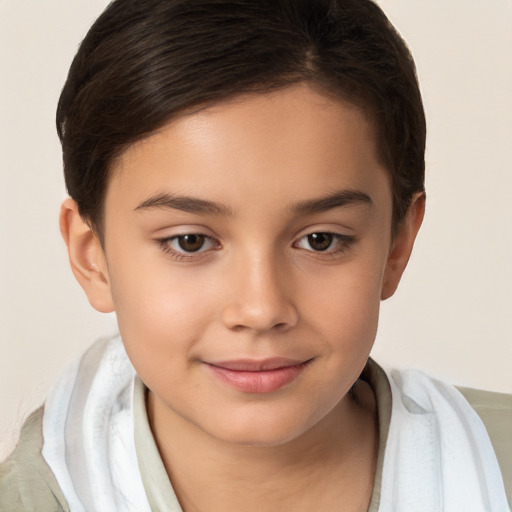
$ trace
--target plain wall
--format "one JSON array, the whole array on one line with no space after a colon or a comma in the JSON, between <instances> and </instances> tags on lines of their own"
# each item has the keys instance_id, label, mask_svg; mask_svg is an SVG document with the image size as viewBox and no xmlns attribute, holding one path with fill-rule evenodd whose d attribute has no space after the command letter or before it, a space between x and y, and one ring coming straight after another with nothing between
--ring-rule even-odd
<instances>
[{"instance_id":1,"label":"plain wall","mask_svg":"<svg viewBox=\"0 0 512 512\"><path fill-rule=\"evenodd\" d=\"M380 4L408 42L416 60L426 108L429 131L427 157L428 213L409 266L397 295L382 305L381 323L373 355L385 367L416 367L453 383L512 393L512 173L510 158L512 127L512 2L508 0L380 0ZM54 114L58 96L79 41L107 2L103 0L0 0L0 459L11 448L19 426L26 413L40 403L62 368L98 337L116 332L114 317L94 312L69 271L65 249L58 230L58 206L65 196L59 145L54 127Z\"/></svg>"}]
</instances>

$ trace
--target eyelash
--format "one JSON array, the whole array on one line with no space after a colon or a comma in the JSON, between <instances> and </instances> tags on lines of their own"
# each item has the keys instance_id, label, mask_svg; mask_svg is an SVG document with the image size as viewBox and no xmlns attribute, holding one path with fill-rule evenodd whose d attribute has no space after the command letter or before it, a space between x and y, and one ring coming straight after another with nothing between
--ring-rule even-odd
<instances>
[{"instance_id":1,"label":"eyelash","mask_svg":"<svg viewBox=\"0 0 512 512\"><path fill-rule=\"evenodd\" d=\"M189 261L197 258L197 255L205 253L208 250L204 250L202 246L195 251L180 251L172 248L171 243L174 241L178 241L188 236L193 236L200 237L212 244L213 247L217 248L221 245L216 240L209 236L199 233L185 233L187 234L177 235L157 240L158 243L163 251L168 254L177 261Z\"/></svg>"},{"instance_id":2,"label":"eyelash","mask_svg":"<svg viewBox=\"0 0 512 512\"><path fill-rule=\"evenodd\" d=\"M319 255L325 257L335 257L344 253L353 245L356 240L355 236L347 235L329 231L315 231L302 236L293 246L298 246L299 242L315 235L327 235L332 237L331 244L334 243L339 247L332 249L328 247L324 250L302 249L312 253L315 255Z\"/></svg>"},{"instance_id":3,"label":"eyelash","mask_svg":"<svg viewBox=\"0 0 512 512\"><path fill-rule=\"evenodd\" d=\"M345 235L328 231L315 231L300 237L298 241L293 244L294 247L325 258L335 257L344 253L353 245L356 240L356 236ZM191 233L177 235L157 240L158 244L163 251L171 256L176 261L190 261L196 259L200 255L209 251L209 248L204 249L202 244L196 251L182 251L174 249L171 245L172 242L191 236L201 237L203 241L211 244L214 250L220 247L220 243L210 236L199 233ZM327 235L332 237L330 245L336 241L339 247L332 249L328 247L324 250L307 249L298 246L299 242L315 235Z\"/></svg>"}]
</instances>

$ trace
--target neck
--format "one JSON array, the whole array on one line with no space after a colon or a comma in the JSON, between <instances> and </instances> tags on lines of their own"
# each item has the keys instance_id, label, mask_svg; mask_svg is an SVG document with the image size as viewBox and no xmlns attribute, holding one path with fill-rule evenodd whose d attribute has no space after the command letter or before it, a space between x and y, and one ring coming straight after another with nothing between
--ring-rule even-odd
<instances>
[{"instance_id":1,"label":"neck","mask_svg":"<svg viewBox=\"0 0 512 512\"><path fill-rule=\"evenodd\" d=\"M178 498L185 512L227 512L232 511L333 510L342 504L345 511L366 511L371 497L378 449L376 410L372 392L366 384L358 383L354 394L346 397L322 420L298 437L281 444L269 446L254 446L230 443L213 437L163 406L151 392L148 396L148 413L152 429L164 464Z\"/></svg>"}]
</instances>

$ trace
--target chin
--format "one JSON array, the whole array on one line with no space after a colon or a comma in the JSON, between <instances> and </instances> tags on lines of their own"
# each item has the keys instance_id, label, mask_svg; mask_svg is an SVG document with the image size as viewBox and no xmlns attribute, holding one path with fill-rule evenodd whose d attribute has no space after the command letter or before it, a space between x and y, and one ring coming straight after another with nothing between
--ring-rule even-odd
<instances>
[{"instance_id":1,"label":"chin","mask_svg":"<svg viewBox=\"0 0 512 512\"><path fill-rule=\"evenodd\" d=\"M287 417L275 414L258 414L257 417L249 415L245 418L241 417L235 418L231 417L229 422L223 426L221 422L216 422L214 426L210 429L203 429L213 437L224 442L241 446L264 447L274 447L283 445L301 437L310 429L309 421L304 421L296 414L291 414Z\"/></svg>"},{"instance_id":2,"label":"chin","mask_svg":"<svg viewBox=\"0 0 512 512\"><path fill-rule=\"evenodd\" d=\"M275 447L284 445L296 439L301 435L294 432L278 432L274 431L270 432L263 432L260 430L256 431L253 428L252 431L232 431L219 434L218 439L224 442L240 446L253 447L259 447L263 448L268 447Z\"/></svg>"}]
</instances>

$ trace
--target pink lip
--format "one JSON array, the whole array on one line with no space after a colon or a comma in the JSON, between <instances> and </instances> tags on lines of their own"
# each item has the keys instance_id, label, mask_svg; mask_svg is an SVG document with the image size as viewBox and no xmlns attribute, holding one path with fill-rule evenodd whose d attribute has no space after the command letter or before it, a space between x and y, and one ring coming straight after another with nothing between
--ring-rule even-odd
<instances>
[{"instance_id":1,"label":"pink lip","mask_svg":"<svg viewBox=\"0 0 512 512\"><path fill-rule=\"evenodd\" d=\"M221 380L241 391L249 393L269 393L277 390L294 380L301 374L305 367L311 360L301 361L284 358L274 358L259 361L257 360L236 360L211 363L207 363L213 374Z\"/></svg>"}]
</instances>

